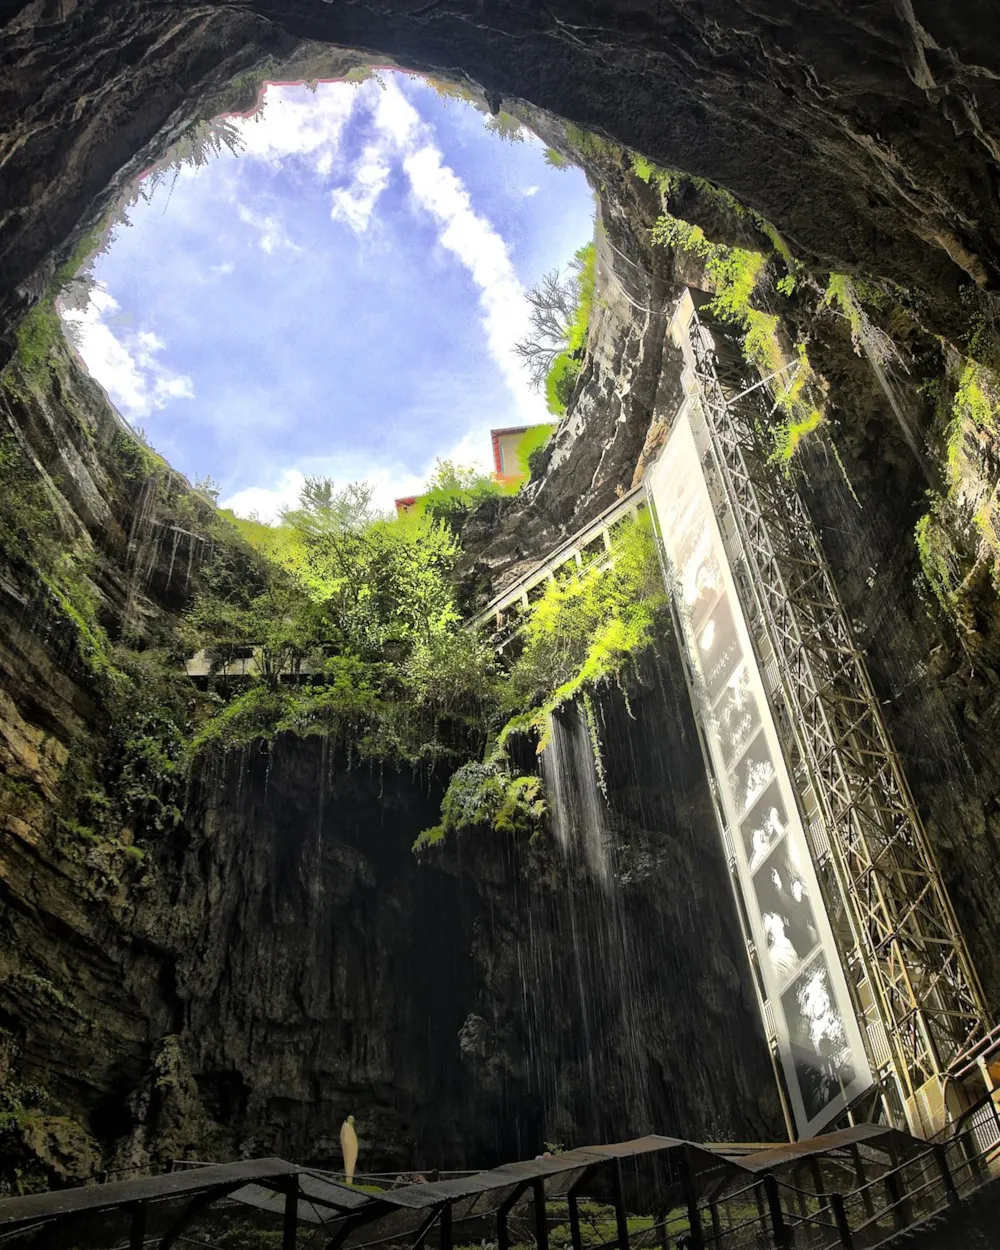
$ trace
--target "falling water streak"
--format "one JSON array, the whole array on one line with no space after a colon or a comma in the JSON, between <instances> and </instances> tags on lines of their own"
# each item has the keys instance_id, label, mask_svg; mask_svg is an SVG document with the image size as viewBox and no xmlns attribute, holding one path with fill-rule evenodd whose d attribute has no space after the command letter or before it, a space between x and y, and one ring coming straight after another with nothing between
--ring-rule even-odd
<instances>
[{"instance_id":1,"label":"falling water streak","mask_svg":"<svg viewBox=\"0 0 1000 1250\"><path fill-rule=\"evenodd\" d=\"M178 546L180 538L180 531L175 527L170 559L167 576L167 586L171 585Z\"/></svg>"},{"instance_id":2,"label":"falling water streak","mask_svg":"<svg viewBox=\"0 0 1000 1250\"><path fill-rule=\"evenodd\" d=\"M876 353L868 345L863 338L862 343L866 357L895 416L905 440L928 482L932 482L934 477L918 443L916 436L897 396L893 385Z\"/></svg>"}]
</instances>

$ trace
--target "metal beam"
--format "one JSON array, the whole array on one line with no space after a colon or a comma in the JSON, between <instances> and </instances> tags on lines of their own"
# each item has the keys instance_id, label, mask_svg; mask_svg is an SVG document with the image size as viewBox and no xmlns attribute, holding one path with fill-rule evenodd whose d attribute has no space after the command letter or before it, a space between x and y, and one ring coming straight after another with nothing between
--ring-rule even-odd
<instances>
[{"instance_id":1,"label":"metal beam","mask_svg":"<svg viewBox=\"0 0 1000 1250\"><path fill-rule=\"evenodd\" d=\"M548 1250L548 1234L545 1190L543 1177L536 1177L531 1183L533 1194L533 1208L536 1243L538 1250Z\"/></svg>"},{"instance_id":2,"label":"metal beam","mask_svg":"<svg viewBox=\"0 0 1000 1250\"><path fill-rule=\"evenodd\" d=\"M611 1180L613 1201L615 1212L618 1250L629 1250L629 1237L626 1213L624 1203L621 1160L616 1158L611 1161Z\"/></svg>"},{"instance_id":3,"label":"metal beam","mask_svg":"<svg viewBox=\"0 0 1000 1250\"><path fill-rule=\"evenodd\" d=\"M296 1174L288 1179L285 1194L282 1233L282 1250L295 1250L298 1216L299 1178Z\"/></svg>"},{"instance_id":4,"label":"metal beam","mask_svg":"<svg viewBox=\"0 0 1000 1250\"><path fill-rule=\"evenodd\" d=\"M929 1079L938 1078L990 1029L982 992L873 686L806 507L787 471L775 464L765 437L769 413L761 390L746 393L749 369L741 359L721 359L695 314L690 333L697 382L711 446L713 500L763 670L770 666L775 679L768 691L791 770L819 804L824 845L815 849L820 878L865 1037L873 1010L884 1031L892 1076L904 1101ZM873 1071L886 1071L885 1058L871 1053ZM868 1014L860 1002L863 993L872 1000Z\"/></svg>"}]
</instances>

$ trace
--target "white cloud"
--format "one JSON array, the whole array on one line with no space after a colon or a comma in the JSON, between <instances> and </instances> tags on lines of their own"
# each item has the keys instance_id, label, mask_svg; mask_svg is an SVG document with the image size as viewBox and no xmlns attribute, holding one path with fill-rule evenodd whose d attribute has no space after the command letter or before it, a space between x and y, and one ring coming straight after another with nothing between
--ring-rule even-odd
<instances>
[{"instance_id":1,"label":"white cloud","mask_svg":"<svg viewBox=\"0 0 1000 1250\"><path fill-rule=\"evenodd\" d=\"M380 196L388 184L392 159L401 159L414 202L435 220L440 244L466 268L477 288L488 350L501 371L518 410L515 420L527 423L549 419L542 399L528 387L525 371L513 353L513 346L528 330L530 309L504 240L488 219L476 212L464 183L445 161L429 127L392 79L376 94L373 86L363 98L372 111L374 137L362 153L349 187L333 191L331 217L344 221L358 234L367 229ZM525 194L535 194L537 187L528 189Z\"/></svg>"},{"instance_id":2,"label":"white cloud","mask_svg":"<svg viewBox=\"0 0 1000 1250\"><path fill-rule=\"evenodd\" d=\"M65 309L62 314L72 338L91 375L99 381L123 415L131 419L146 417L172 400L195 397L191 376L176 372L157 358L166 346L158 336L148 331L116 333L106 319L118 311L119 305L102 284L97 284L85 309Z\"/></svg>"},{"instance_id":3,"label":"white cloud","mask_svg":"<svg viewBox=\"0 0 1000 1250\"><path fill-rule=\"evenodd\" d=\"M538 193L541 188L537 185L532 185L522 189L522 195L524 198L528 198L532 197Z\"/></svg>"},{"instance_id":4,"label":"white cloud","mask_svg":"<svg viewBox=\"0 0 1000 1250\"><path fill-rule=\"evenodd\" d=\"M269 85L265 89L262 112L250 118L236 117L231 119L238 128L244 143L244 153L276 165L292 154L310 158L313 166L322 177L329 174L339 153L343 130L356 104L358 91L334 90L303 93L301 88Z\"/></svg>"},{"instance_id":5,"label":"white cloud","mask_svg":"<svg viewBox=\"0 0 1000 1250\"><path fill-rule=\"evenodd\" d=\"M285 469L272 487L251 486L240 490L220 501L221 507L230 509L239 516L248 517L253 515L265 522L275 522L282 508L295 506L298 502L301 490L305 480L304 474L299 469Z\"/></svg>"},{"instance_id":6,"label":"white cloud","mask_svg":"<svg viewBox=\"0 0 1000 1250\"><path fill-rule=\"evenodd\" d=\"M245 487L222 499L219 505L245 517L255 515L262 521L275 522L283 508L297 505L306 474L331 477L339 487L355 481L368 481L375 487L373 501L378 509L392 514L395 499L420 494L429 472L417 475L398 462L381 462L359 457L312 459L299 467L286 467L270 478L271 485Z\"/></svg>"},{"instance_id":7,"label":"white cloud","mask_svg":"<svg viewBox=\"0 0 1000 1250\"><path fill-rule=\"evenodd\" d=\"M254 514L264 522L276 522L283 507L297 506L306 475L329 476L340 486L356 481L368 481L375 487L373 501L380 510L393 513L395 499L421 494L438 458L450 460L459 465L475 467L483 472L491 472L493 467L489 423L482 423L467 432L453 446L432 455L417 473L399 461L373 458L361 450L327 457L311 457L268 475L269 486L254 485L242 488L221 500L219 505L245 517Z\"/></svg>"},{"instance_id":8,"label":"white cloud","mask_svg":"<svg viewBox=\"0 0 1000 1250\"><path fill-rule=\"evenodd\" d=\"M240 220L258 231L258 243L262 250L269 254L279 250L299 250L289 237L282 224L275 216L263 213L257 213L245 206L240 206L239 211Z\"/></svg>"},{"instance_id":9,"label":"white cloud","mask_svg":"<svg viewBox=\"0 0 1000 1250\"><path fill-rule=\"evenodd\" d=\"M332 194L331 218L345 222L357 235L364 232L367 228L378 199L389 183L390 167L386 157L385 145L381 143L372 143L365 148L350 187L337 189Z\"/></svg>"},{"instance_id":10,"label":"white cloud","mask_svg":"<svg viewBox=\"0 0 1000 1250\"><path fill-rule=\"evenodd\" d=\"M524 291L516 275L505 242L488 220L474 211L468 192L453 170L444 163L440 151L429 143L406 157L404 164L415 200L433 216L441 228L440 241L466 268L478 288L488 349L499 367L525 421L540 421L547 418L542 399L530 390L524 370L513 353L513 346L528 330L529 307Z\"/></svg>"}]
</instances>

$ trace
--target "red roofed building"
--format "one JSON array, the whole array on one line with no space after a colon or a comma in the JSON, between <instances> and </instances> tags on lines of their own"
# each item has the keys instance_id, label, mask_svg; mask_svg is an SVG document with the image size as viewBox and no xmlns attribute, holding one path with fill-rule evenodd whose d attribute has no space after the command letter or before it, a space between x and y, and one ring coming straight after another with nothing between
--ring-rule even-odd
<instances>
[{"instance_id":1,"label":"red roofed building","mask_svg":"<svg viewBox=\"0 0 1000 1250\"><path fill-rule=\"evenodd\" d=\"M494 466L494 475L501 484L511 483L524 477L524 467L519 463L518 448L522 437L531 426L522 426L491 430L491 435Z\"/></svg>"}]
</instances>

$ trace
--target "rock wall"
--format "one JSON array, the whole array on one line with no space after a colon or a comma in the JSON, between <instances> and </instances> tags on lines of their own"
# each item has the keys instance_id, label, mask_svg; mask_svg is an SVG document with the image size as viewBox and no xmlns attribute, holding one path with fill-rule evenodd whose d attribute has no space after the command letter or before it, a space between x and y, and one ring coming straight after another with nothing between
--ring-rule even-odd
<instances>
[{"instance_id":1,"label":"rock wall","mask_svg":"<svg viewBox=\"0 0 1000 1250\"><path fill-rule=\"evenodd\" d=\"M682 3L558 0L541 8L505 1L485 8L476 0L345 0L335 5L313 0L157 4L152 0L15 0L4 7L0 62L6 86L0 107L2 184L0 195L0 307L8 323L43 289L68 238L100 217L110 182L160 134L183 125L225 81L268 56L289 57L303 39L355 49L411 67L465 74L484 86L493 100L522 99L643 151L660 163L716 180L773 221L803 258L822 269L871 272L913 291L928 324L958 339L967 321L959 290L993 290L1000 270L995 179L1000 127L998 16L985 4L957 6L937 0L878 1L863 8L838 0L752 5L740 0L714 0L696 9Z\"/></svg>"},{"instance_id":2,"label":"rock wall","mask_svg":"<svg viewBox=\"0 0 1000 1250\"><path fill-rule=\"evenodd\" d=\"M480 914L472 943L477 969L477 1002L463 1029L463 1051L479 1087L495 1091L500 1101L517 1089L531 1129L552 1143L579 1141L583 1125L594 1140L612 1141L662 1131L696 1140L768 1140L783 1137L781 1114L671 622L664 618L656 650L645 655L627 690L607 690L596 704L605 795L596 793L591 737L581 708L572 705L560 714L560 743L545 769L546 784L566 805L564 836L515 845L473 833L439 854L478 897ZM588 814L577 797L589 790L599 810Z\"/></svg>"},{"instance_id":3,"label":"rock wall","mask_svg":"<svg viewBox=\"0 0 1000 1250\"><path fill-rule=\"evenodd\" d=\"M113 726L72 611L22 554L36 540L87 551L84 593L110 635L166 643L210 528L204 506L175 482L170 514L150 517L150 469L66 353L2 397L4 428L43 486L26 521L3 538L10 555L0 569L0 892L0 1067L5 1105L27 1106L4 1141L38 1162L33 1179L82 1177L101 1162L153 1165L179 1152L277 1152L330 1161L337 1121L348 1108L359 1115L365 1166L484 1162L537 1148L539 1141L655 1128L698 1136L773 1133L774 1106L731 917L719 906L706 944L702 916L728 889L714 842L704 841L705 797L681 710L664 719L676 678L648 678L659 709L639 736L607 701L612 830L627 873L624 910L598 903L582 963L570 904L595 898L589 884L551 848L466 844L453 862L417 864L407 848L435 811L435 788L407 776L351 773L320 745L281 743L273 755L231 760L197 779L179 823L142 858L128 829L111 842L82 835L80 764L106 748ZM804 5L557 3L546 6L393 0L234 4L18 0L4 8L0 33L0 313L5 354L19 319L124 186L195 116L252 103L269 56L286 77L335 75L364 53L479 81L493 103L542 108L729 188L778 227L806 268L793 307L829 396L831 423L799 468L993 1001L1000 1001L995 945L1000 791L995 668L968 656L919 588L912 528L937 473L920 460L934 421L921 385L946 376L949 356L929 330L968 348L971 313L991 329L998 271L998 17L981 5L812 2ZM602 300L571 415L522 505L482 523L475 551L479 576L494 586L626 489L675 397L662 329L675 284L698 277L641 242L656 207L613 160L603 170ZM831 269L875 275L895 297L893 332L907 349L890 396L808 274ZM710 207L691 211L715 238L740 229ZM615 1052L627 1010L631 1085ZM641 969L617 996L602 971ZM595 1029L586 1056L577 1043L585 1010ZM617 935L605 961L598 931Z\"/></svg>"},{"instance_id":4,"label":"rock wall","mask_svg":"<svg viewBox=\"0 0 1000 1250\"><path fill-rule=\"evenodd\" d=\"M355 766L330 742L282 737L273 746L204 760L183 793L164 794L128 825L111 819L127 769L103 652L88 635L88 619L147 658L158 695L192 705L208 696L185 682L176 624L201 559L219 539L210 505L126 433L99 389L58 345L43 368L9 370L1 396L5 466L20 465L0 508L4 558L0 574L0 849L0 1076L9 1119L0 1122L4 1157L23 1185L79 1179L103 1168L159 1168L172 1158L277 1154L336 1166L339 1122L356 1114L365 1169L484 1165L534 1152L547 1140L578 1142L650 1129L691 1136L760 1136L779 1131L769 1068L727 903L728 892L690 722L668 661L648 672L632 706L654 708L630 758L607 757L614 826L629 883L597 897L585 873L565 864L550 839L536 846L472 839L449 857L416 859L410 846L437 819L444 777ZM146 744L170 751L169 724L153 700ZM580 384L595 438L600 407L588 391L612 376L606 367ZM624 740L629 718L613 697L606 707L610 741ZM67 549L79 570L79 613L58 570ZM708 935L689 907L699 897L713 918ZM584 949L572 941L574 917L588 917Z\"/></svg>"}]
</instances>

